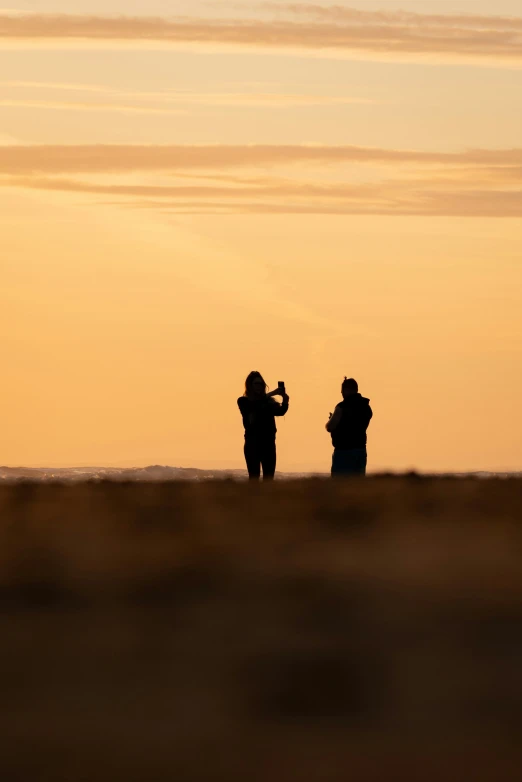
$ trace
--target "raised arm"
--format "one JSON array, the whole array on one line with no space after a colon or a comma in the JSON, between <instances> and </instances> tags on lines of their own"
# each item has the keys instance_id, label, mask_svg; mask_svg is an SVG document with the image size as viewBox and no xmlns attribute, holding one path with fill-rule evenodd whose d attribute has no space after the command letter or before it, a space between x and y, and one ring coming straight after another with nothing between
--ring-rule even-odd
<instances>
[{"instance_id":1,"label":"raised arm","mask_svg":"<svg viewBox=\"0 0 522 782\"><path fill-rule=\"evenodd\" d=\"M327 431L331 433L336 429L340 422L342 415L343 409L340 404L336 406L334 413L330 417L325 427Z\"/></svg>"},{"instance_id":2,"label":"raised arm","mask_svg":"<svg viewBox=\"0 0 522 782\"><path fill-rule=\"evenodd\" d=\"M271 410L274 416L284 416L288 410L289 406L289 396L285 393L283 396L283 400L281 404L272 399L271 400Z\"/></svg>"}]
</instances>

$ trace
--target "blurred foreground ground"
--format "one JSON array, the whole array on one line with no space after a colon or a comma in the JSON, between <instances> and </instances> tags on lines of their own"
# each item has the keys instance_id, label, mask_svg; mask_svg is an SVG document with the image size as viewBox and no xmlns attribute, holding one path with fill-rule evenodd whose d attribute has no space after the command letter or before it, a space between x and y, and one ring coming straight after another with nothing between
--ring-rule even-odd
<instances>
[{"instance_id":1,"label":"blurred foreground ground","mask_svg":"<svg viewBox=\"0 0 522 782\"><path fill-rule=\"evenodd\" d=\"M3 782L22 780L82 782L215 782L345 782L476 780L483 782L519 782L522 771L522 481L421 479L379 478L343 483L314 480L258 485L231 482L132 484L25 484L0 486L0 661L2 680L0 723L0 777Z\"/></svg>"}]
</instances>

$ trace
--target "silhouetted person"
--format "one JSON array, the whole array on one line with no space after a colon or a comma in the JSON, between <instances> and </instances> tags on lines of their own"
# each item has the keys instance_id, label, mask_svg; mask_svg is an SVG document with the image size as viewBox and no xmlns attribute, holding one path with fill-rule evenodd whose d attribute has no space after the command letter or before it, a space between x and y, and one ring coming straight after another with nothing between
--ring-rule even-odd
<instances>
[{"instance_id":1,"label":"silhouetted person","mask_svg":"<svg viewBox=\"0 0 522 782\"><path fill-rule=\"evenodd\" d=\"M244 452L249 476L251 480L259 479L262 467L264 480L273 479L276 467L276 431L275 416L284 416L288 409L289 403L289 398L283 386L267 394L267 385L259 372L253 370L246 379L244 396L240 397L237 401L243 420L245 432L245 439ZM272 398L276 395L281 395L283 400L281 405Z\"/></svg>"},{"instance_id":2,"label":"silhouetted person","mask_svg":"<svg viewBox=\"0 0 522 782\"><path fill-rule=\"evenodd\" d=\"M331 476L365 475L367 463L367 429L373 414L370 404L370 400L358 394L358 385L355 380L345 378L342 387L343 401L338 404L326 425L326 429L331 435L334 448Z\"/></svg>"}]
</instances>

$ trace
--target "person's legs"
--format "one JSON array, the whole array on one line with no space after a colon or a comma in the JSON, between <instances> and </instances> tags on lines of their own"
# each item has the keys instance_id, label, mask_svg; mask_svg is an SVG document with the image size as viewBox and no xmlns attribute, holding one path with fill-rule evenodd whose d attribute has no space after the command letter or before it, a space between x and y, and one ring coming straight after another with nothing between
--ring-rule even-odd
<instances>
[{"instance_id":1,"label":"person's legs","mask_svg":"<svg viewBox=\"0 0 522 782\"><path fill-rule=\"evenodd\" d=\"M367 455L365 447L358 449L351 449L347 450L335 449L333 454L332 465L332 469L331 473L333 477L341 476L360 475L365 475L367 463Z\"/></svg>"},{"instance_id":2,"label":"person's legs","mask_svg":"<svg viewBox=\"0 0 522 782\"><path fill-rule=\"evenodd\" d=\"M339 449L334 449L332 459L331 476L334 477L342 476L344 473L344 463L343 456L344 452Z\"/></svg>"},{"instance_id":3,"label":"person's legs","mask_svg":"<svg viewBox=\"0 0 522 782\"><path fill-rule=\"evenodd\" d=\"M354 462L354 468L353 470L354 474L365 475L367 466L367 453L366 449L355 449L353 454Z\"/></svg>"},{"instance_id":4,"label":"person's legs","mask_svg":"<svg viewBox=\"0 0 522 782\"><path fill-rule=\"evenodd\" d=\"M254 443L245 441L244 452L248 472L250 480L259 480L260 476L261 466L260 450L256 442Z\"/></svg>"},{"instance_id":5,"label":"person's legs","mask_svg":"<svg viewBox=\"0 0 522 782\"><path fill-rule=\"evenodd\" d=\"M261 454L261 460L263 471L263 480L271 480L274 478L276 467L276 446L275 441L264 443Z\"/></svg>"}]
</instances>

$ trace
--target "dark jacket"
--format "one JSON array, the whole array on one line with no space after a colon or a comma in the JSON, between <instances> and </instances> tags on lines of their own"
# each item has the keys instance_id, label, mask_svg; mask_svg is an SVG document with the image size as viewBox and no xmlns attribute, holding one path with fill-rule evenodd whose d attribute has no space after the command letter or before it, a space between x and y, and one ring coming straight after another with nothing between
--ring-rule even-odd
<instances>
[{"instance_id":1,"label":"dark jacket","mask_svg":"<svg viewBox=\"0 0 522 782\"><path fill-rule=\"evenodd\" d=\"M348 450L366 447L367 439L366 432L373 414L372 410L369 404L370 400L361 396L362 395L358 393L349 396L337 406L342 409L342 415L339 423L331 434L334 448L342 450Z\"/></svg>"},{"instance_id":2,"label":"dark jacket","mask_svg":"<svg viewBox=\"0 0 522 782\"><path fill-rule=\"evenodd\" d=\"M243 423L245 430L245 439L250 440L271 440L275 439L277 429L275 422L275 416L284 416L288 409L288 402L284 401L281 405L271 397L265 397L258 400L249 399L248 397L243 396L236 400L243 419Z\"/></svg>"}]
</instances>

